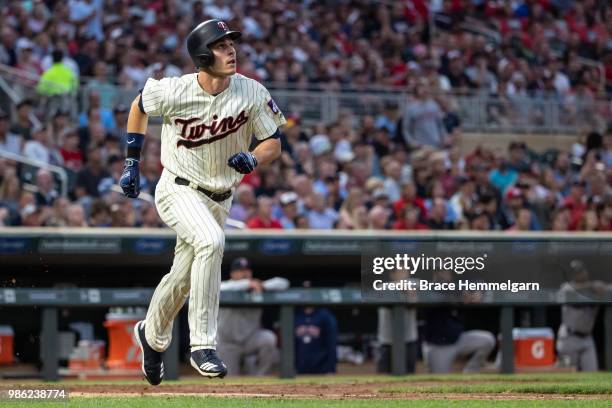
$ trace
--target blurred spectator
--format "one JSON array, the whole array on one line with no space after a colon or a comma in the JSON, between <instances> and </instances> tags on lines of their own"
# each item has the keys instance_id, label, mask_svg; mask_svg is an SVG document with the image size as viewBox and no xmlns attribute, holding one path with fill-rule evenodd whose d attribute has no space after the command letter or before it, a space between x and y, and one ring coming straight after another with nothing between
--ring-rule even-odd
<instances>
[{"instance_id":1,"label":"blurred spectator","mask_svg":"<svg viewBox=\"0 0 612 408\"><path fill-rule=\"evenodd\" d=\"M513 231L529 231L531 225L532 219L532 215L531 210L527 207L523 207L518 209L518 213L516 219L514 223L508 230Z\"/></svg>"},{"instance_id":2,"label":"blurred spectator","mask_svg":"<svg viewBox=\"0 0 612 408\"><path fill-rule=\"evenodd\" d=\"M324 180L326 187L327 192L325 200L326 200L326 205L335 211L339 211L345 198L347 194L346 190L341 186L340 179L338 175L327 176Z\"/></svg>"},{"instance_id":3,"label":"blurred spectator","mask_svg":"<svg viewBox=\"0 0 612 408\"><path fill-rule=\"evenodd\" d=\"M577 178L572 181L570 190L568 195L565 199L563 205L568 208L570 212L569 227L570 230L576 230L581 219L587 208L585 193L586 182Z\"/></svg>"},{"instance_id":4,"label":"blurred spectator","mask_svg":"<svg viewBox=\"0 0 612 408\"><path fill-rule=\"evenodd\" d=\"M499 166L490 173L490 180L493 185L503 193L506 193L508 189L513 185L518 177L518 173L509 166L507 162L502 162Z\"/></svg>"},{"instance_id":5,"label":"blurred spectator","mask_svg":"<svg viewBox=\"0 0 612 408\"><path fill-rule=\"evenodd\" d=\"M338 218L338 214L334 209L330 208L326 205L325 198L322 194L314 193L309 197L310 201L308 213L308 222L311 229L333 229L334 225Z\"/></svg>"},{"instance_id":6,"label":"blurred spectator","mask_svg":"<svg viewBox=\"0 0 612 408\"><path fill-rule=\"evenodd\" d=\"M59 195L55 188L55 183L52 174L48 171L43 169L39 169L36 174L36 183L37 191L35 196L36 200L36 204L39 206L51 206L55 200Z\"/></svg>"},{"instance_id":7,"label":"blurred spectator","mask_svg":"<svg viewBox=\"0 0 612 408\"><path fill-rule=\"evenodd\" d=\"M469 214L468 213L468 218L469 222L468 229L479 231L488 231L492 229L490 219L485 211L480 208L477 208Z\"/></svg>"},{"instance_id":8,"label":"blurred spectator","mask_svg":"<svg viewBox=\"0 0 612 408\"><path fill-rule=\"evenodd\" d=\"M123 171L123 158L116 156L111 156L108 160L108 165L107 165L109 172L108 176L101 179L98 185L98 192L101 197L112 191L113 186L117 185ZM140 179L141 189L146 179L142 178Z\"/></svg>"},{"instance_id":9,"label":"blurred spectator","mask_svg":"<svg viewBox=\"0 0 612 408\"><path fill-rule=\"evenodd\" d=\"M14 168L9 166L6 162L0 159L0 173L2 176L0 179L0 208L3 212L1 218L2 225L6 226L11 225L19 225L20 221L19 207L19 203L22 191L21 188L21 184Z\"/></svg>"},{"instance_id":10,"label":"blurred spectator","mask_svg":"<svg viewBox=\"0 0 612 408\"><path fill-rule=\"evenodd\" d=\"M446 130L442 121L443 117L443 113L438 104L431 96L426 84L418 84L415 89L415 98L409 102L408 107L403 117L403 134L405 142L410 148L415 149L424 145L438 147L442 147L446 142Z\"/></svg>"},{"instance_id":11,"label":"blurred spectator","mask_svg":"<svg viewBox=\"0 0 612 408\"><path fill-rule=\"evenodd\" d=\"M83 156L79 147L79 137L75 128L71 128L69 129L65 129L60 137L63 141L60 151L63 160L64 166L77 173L83 167Z\"/></svg>"},{"instance_id":12,"label":"blurred spectator","mask_svg":"<svg viewBox=\"0 0 612 408\"><path fill-rule=\"evenodd\" d=\"M403 208L401 212L401 216L393 225L393 230L428 230L430 227L420 222L420 216L421 210L417 207L412 205L408 205Z\"/></svg>"},{"instance_id":13,"label":"blurred spectator","mask_svg":"<svg viewBox=\"0 0 612 408\"><path fill-rule=\"evenodd\" d=\"M336 352L338 331L336 319L332 313L325 308L313 307L306 307L296 312L295 321L295 339L296 371L300 374L319 374L336 373L337 356Z\"/></svg>"},{"instance_id":14,"label":"blurred spectator","mask_svg":"<svg viewBox=\"0 0 612 408\"><path fill-rule=\"evenodd\" d=\"M275 333L261 327L262 308L237 308L221 307L219 311L218 352L226 363L229 375L238 375L242 373L250 375L263 375L268 374L270 370L278 361L277 339ZM250 291L254 293L261 293L265 291L281 291L289 288L289 281L284 278L277 277L263 281L253 278L253 272L247 259L242 257L233 260L230 267L230 279L221 282L221 291Z\"/></svg>"},{"instance_id":15,"label":"blurred spectator","mask_svg":"<svg viewBox=\"0 0 612 408\"><path fill-rule=\"evenodd\" d=\"M15 32L11 27L7 25L3 25L0 30L0 62L7 65L11 66L15 66L17 63L16 40L17 36Z\"/></svg>"},{"instance_id":16,"label":"blurred spectator","mask_svg":"<svg viewBox=\"0 0 612 408\"><path fill-rule=\"evenodd\" d=\"M539 221L537 217L530 208L525 197L523 190L517 187L511 187L506 194L506 199L501 208L501 220L502 228L506 229L512 227L512 230L539 230L541 229Z\"/></svg>"},{"instance_id":17,"label":"blurred spectator","mask_svg":"<svg viewBox=\"0 0 612 408\"><path fill-rule=\"evenodd\" d=\"M455 225L451 222L447 220L447 203L445 199L441 198L438 198L432 201L432 206L428 216L427 223L430 229L435 230L450 230L455 228Z\"/></svg>"},{"instance_id":18,"label":"blurred spectator","mask_svg":"<svg viewBox=\"0 0 612 408\"><path fill-rule=\"evenodd\" d=\"M136 214L133 207L132 200L122 199L122 201L115 203L110 206L111 220L110 227L118 228L131 227L136 227Z\"/></svg>"},{"instance_id":19,"label":"blurred spectator","mask_svg":"<svg viewBox=\"0 0 612 408\"><path fill-rule=\"evenodd\" d=\"M76 186L75 191L75 197L80 198L86 196L94 197L99 197L99 192L98 187L101 181L102 180L110 176L110 174L105 168L105 164L103 160L103 149L94 146L89 149L88 160L86 164L77 174Z\"/></svg>"},{"instance_id":20,"label":"blurred spectator","mask_svg":"<svg viewBox=\"0 0 612 408\"><path fill-rule=\"evenodd\" d=\"M400 199L401 168L401 164L394 160L390 160L386 165L384 169L385 178L384 181L384 190L387 196L390 200L394 202Z\"/></svg>"},{"instance_id":21,"label":"blurred spectator","mask_svg":"<svg viewBox=\"0 0 612 408\"><path fill-rule=\"evenodd\" d=\"M142 215L142 219L139 227L146 228L163 228L166 226L161 219L154 204L150 204L146 205L141 208Z\"/></svg>"},{"instance_id":22,"label":"blurred spectator","mask_svg":"<svg viewBox=\"0 0 612 408\"><path fill-rule=\"evenodd\" d=\"M122 141L122 143L126 143L123 139L127 126L127 122L129 111L129 107L123 104L119 104L114 107L113 112L113 127L110 131L110 133L114 138Z\"/></svg>"},{"instance_id":23,"label":"blurred spectator","mask_svg":"<svg viewBox=\"0 0 612 408\"><path fill-rule=\"evenodd\" d=\"M459 215L459 221L465 222L467 216L471 211L477 200L476 187L473 179L468 177L461 177L459 181L459 190L450 198L449 203L454 213Z\"/></svg>"},{"instance_id":24,"label":"blurred spectator","mask_svg":"<svg viewBox=\"0 0 612 408\"><path fill-rule=\"evenodd\" d=\"M297 206L298 197L296 193L292 192L286 192L281 195L279 201L280 201L282 214L279 220L284 229L296 229Z\"/></svg>"},{"instance_id":25,"label":"blurred spectator","mask_svg":"<svg viewBox=\"0 0 612 408\"><path fill-rule=\"evenodd\" d=\"M0 109L0 150L2 150L14 154L20 154L22 148L23 140L21 136L10 131L9 128L9 116L7 113Z\"/></svg>"},{"instance_id":26,"label":"blurred spectator","mask_svg":"<svg viewBox=\"0 0 612 408\"><path fill-rule=\"evenodd\" d=\"M29 99L25 99L16 104L16 115L10 128L10 132L21 136L26 141L31 139L31 133L34 126L31 121L30 116L32 107L32 103Z\"/></svg>"},{"instance_id":27,"label":"blurred spectator","mask_svg":"<svg viewBox=\"0 0 612 408\"><path fill-rule=\"evenodd\" d=\"M154 195L156 186L159 180L160 174L160 161L158 152L152 153L147 151L141 159L140 183L141 187L141 191L149 194ZM115 157L120 157L117 155L123 153L117 148ZM113 142L113 138L107 138L107 147L109 142Z\"/></svg>"},{"instance_id":28,"label":"blurred spectator","mask_svg":"<svg viewBox=\"0 0 612 408\"><path fill-rule=\"evenodd\" d=\"M87 227L88 225L85 215L85 212L81 204L76 203L70 205L66 210L67 227Z\"/></svg>"},{"instance_id":29,"label":"blurred spectator","mask_svg":"<svg viewBox=\"0 0 612 408\"><path fill-rule=\"evenodd\" d=\"M253 187L247 183L242 183L236 188L235 195L229 214L229 218L244 222L250 219L255 215L256 205L256 199Z\"/></svg>"},{"instance_id":30,"label":"blurred spectator","mask_svg":"<svg viewBox=\"0 0 612 408\"><path fill-rule=\"evenodd\" d=\"M516 172L529 171L530 167L529 162L527 156L527 151L526 144L522 142L511 142L509 148L509 157L508 168Z\"/></svg>"},{"instance_id":31,"label":"blurred spectator","mask_svg":"<svg viewBox=\"0 0 612 408\"><path fill-rule=\"evenodd\" d=\"M70 12L69 18L72 23L83 28L83 34L90 38L94 38L100 41L105 37L102 30L103 8L103 1L99 0L69 0L68 5Z\"/></svg>"},{"instance_id":32,"label":"blurred spectator","mask_svg":"<svg viewBox=\"0 0 612 408\"><path fill-rule=\"evenodd\" d=\"M63 63L63 52L60 50L54 50L52 53L52 64L42 75L37 86L38 93L46 97L59 96L65 96L74 92L78 85L77 79L74 74L74 72Z\"/></svg>"},{"instance_id":33,"label":"blurred spectator","mask_svg":"<svg viewBox=\"0 0 612 408\"><path fill-rule=\"evenodd\" d=\"M363 206L364 200L363 191L359 188L352 188L349 192L347 197L340 208L338 227L340 229L365 229L367 226L367 220L362 220L358 213L362 210L366 210ZM367 216L367 209L364 214Z\"/></svg>"},{"instance_id":34,"label":"blurred spectator","mask_svg":"<svg viewBox=\"0 0 612 408\"><path fill-rule=\"evenodd\" d=\"M298 214L295 218L295 223L296 229L309 229L310 227L308 221L308 217L304 214Z\"/></svg>"},{"instance_id":35,"label":"blurred spectator","mask_svg":"<svg viewBox=\"0 0 612 408\"><path fill-rule=\"evenodd\" d=\"M417 196L417 192L415 184L411 181L407 181L402 184L401 189L401 197L393 203L394 215L399 218L405 206L412 205L418 207L420 211L422 216L425 217L427 212L423 199Z\"/></svg>"},{"instance_id":36,"label":"blurred spectator","mask_svg":"<svg viewBox=\"0 0 612 408\"><path fill-rule=\"evenodd\" d=\"M47 207L40 207L35 204L29 203L22 208L21 214L21 225L25 227L41 227L47 225L47 220L51 217L52 213L51 208Z\"/></svg>"},{"instance_id":37,"label":"blurred spectator","mask_svg":"<svg viewBox=\"0 0 612 408\"><path fill-rule=\"evenodd\" d=\"M111 212L110 208L104 200L98 199L93 201L91 208L90 219L90 223L92 227L107 227L111 226Z\"/></svg>"},{"instance_id":38,"label":"blurred spectator","mask_svg":"<svg viewBox=\"0 0 612 408\"><path fill-rule=\"evenodd\" d=\"M272 199L266 196L262 196L257 199L257 210L256 215L247 222L247 226L252 229L266 228L279 229L283 228L280 222L276 219L272 218Z\"/></svg>"},{"instance_id":39,"label":"blurred spectator","mask_svg":"<svg viewBox=\"0 0 612 408\"><path fill-rule=\"evenodd\" d=\"M33 130L32 136L31 140L26 141L23 148L23 155L29 159L41 162L46 164L50 164L52 155L50 147L48 128L42 127Z\"/></svg>"},{"instance_id":40,"label":"blurred spectator","mask_svg":"<svg viewBox=\"0 0 612 408\"><path fill-rule=\"evenodd\" d=\"M109 69L108 64L104 61L96 61L93 68L94 77L87 82L87 91L90 93L94 92L98 94L99 105L102 109L113 110L113 108L117 102L118 92L118 88L111 81L109 74ZM127 107L123 104L119 104L115 108L114 114L119 110L126 111ZM115 126L118 127L124 131L126 126L119 126L126 123L115 123Z\"/></svg>"},{"instance_id":41,"label":"blurred spectator","mask_svg":"<svg viewBox=\"0 0 612 408\"><path fill-rule=\"evenodd\" d=\"M376 229L380 230L383 229L387 229L389 217L389 211L385 208L379 205L377 205L370 210L368 214L368 227L371 229Z\"/></svg>"}]
</instances>

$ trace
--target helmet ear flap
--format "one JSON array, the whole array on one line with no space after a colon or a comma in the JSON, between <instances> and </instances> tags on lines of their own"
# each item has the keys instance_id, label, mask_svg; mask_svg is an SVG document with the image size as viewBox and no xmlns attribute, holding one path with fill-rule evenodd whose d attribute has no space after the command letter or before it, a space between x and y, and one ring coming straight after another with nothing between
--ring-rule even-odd
<instances>
[{"instance_id":1,"label":"helmet ear flap","mask_svg":"<svg viewBox=\"0 0 612 408\"><path fill-rule=\"evenodd\" d=\"M208 68L211 64L212 66L212 57L208 55L201 55L197 57L198 61L197 67L200 68Z\"/></svg>"}]
</instances>

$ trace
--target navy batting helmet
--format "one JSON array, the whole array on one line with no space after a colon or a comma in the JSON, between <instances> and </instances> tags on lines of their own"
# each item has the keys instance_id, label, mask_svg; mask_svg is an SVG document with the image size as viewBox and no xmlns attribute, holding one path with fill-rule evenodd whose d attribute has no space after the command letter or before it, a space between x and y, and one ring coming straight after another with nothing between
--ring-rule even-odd
<instances>
[{"instance_id":1,"label":"navy batting helmet","mask_svg":"<svg viewBox=\"0 0 612 408\"><path fill-rule=\"evenodd\" d=\"M213 54L209 47L213 43L227 36L234 40L240 38L242 34L238 31L231 31L225 22L216 19L212 19L201 23L191 31L187 38L187 47L189 54L197 68L205 68L211 65L214 59Z\"/></svg>"}]
</instances>

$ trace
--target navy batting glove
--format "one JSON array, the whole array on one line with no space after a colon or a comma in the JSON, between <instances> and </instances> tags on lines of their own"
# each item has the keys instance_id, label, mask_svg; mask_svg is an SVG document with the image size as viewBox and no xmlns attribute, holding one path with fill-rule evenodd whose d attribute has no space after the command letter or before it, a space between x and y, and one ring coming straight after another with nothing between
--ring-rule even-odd
<instances>
[{"instance_id":1,"label":"navy batting glove","mask_svg":"<svg viewBox=\"0 0 612 408\"><path fill-rule=\"evenodd\" d=\"M139 162L138 160L131 158L126 158L124 166L124 170L119 180L119 184L123 191L126 196L130 198L137 198L140 192Z\"/></svg>"},{"instance_id":2,"label":"navy batting glove","mask_svg":"<svg viewBox=\"0 0 612 408\"><path fill-rule=\"evenodd\" d=\"M249 152L241 152L231 156L228 160L228 166L234 169L238 172L242 174L247 174L252 172L258 164L257 160L253 154Z\"/></svg>"}]
</instances>

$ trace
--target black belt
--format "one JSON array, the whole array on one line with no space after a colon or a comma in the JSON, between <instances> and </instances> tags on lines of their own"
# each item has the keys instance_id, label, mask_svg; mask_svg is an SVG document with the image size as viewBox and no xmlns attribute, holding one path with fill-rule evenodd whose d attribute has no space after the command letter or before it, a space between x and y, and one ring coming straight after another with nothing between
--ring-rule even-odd
<instances>
[{"instance_id":1,"label":"black belt","mask_svg":"<svg viewBox=\"0 0 612 408\"><path fill-rule=\"evenodd\" d=\"M579 337L584 338L592 335L590 334L592 333L585 333L574 331L568 328L568 330L567 328L568 334Z\"/></svg>"},{"instance_id":2,"label":"black belt","mask_svg":"<svg viewBox=\"0 0 612 408\"><path fill-rule=\"evenodd\" d=\"M226 200L232 195L232 191L228 190L224 192L219 193L210 191L202 187L190 182L186 179L179 177L175 177L175 183L179 185L187 186L191 187L204 194L211 199L216 202L221 202Z\"/></svg>"}]
</instances>

